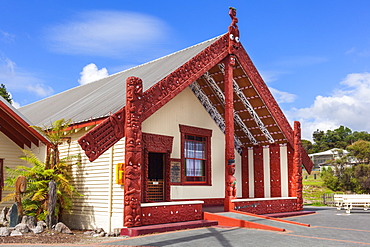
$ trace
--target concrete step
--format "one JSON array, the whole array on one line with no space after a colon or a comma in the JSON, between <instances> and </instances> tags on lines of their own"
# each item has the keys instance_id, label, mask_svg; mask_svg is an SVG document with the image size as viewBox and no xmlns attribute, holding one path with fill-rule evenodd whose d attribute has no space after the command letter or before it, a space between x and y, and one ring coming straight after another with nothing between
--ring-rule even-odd
<instances>
[{"instance_id":1,"label":"concrete step","mask_svg":"<svg viewBox=\"0 0 370 247\"><path fill-rule=\"evenodd\" d=\"M181 230L187 229L191 229L204 227L208 227L218 225L218 222L213 220L194 220L196 221L192 221L180 222L163 224L153 225L142 226L138 227L126 228L122 228L121 231L121 235L130 236L130 237L148 234L165 232Z\"/></svg>"}]
</instances>

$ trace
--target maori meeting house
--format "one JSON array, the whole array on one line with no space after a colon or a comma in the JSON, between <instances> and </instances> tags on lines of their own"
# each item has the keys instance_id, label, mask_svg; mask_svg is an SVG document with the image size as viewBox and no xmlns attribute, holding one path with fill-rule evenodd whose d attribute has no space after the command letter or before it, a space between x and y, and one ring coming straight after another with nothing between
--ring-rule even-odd
<instances>
[{"instance_id":1,"label":"maori meeting house","mask_svg":"<svg viewBox=\"0 0 370 247\"><path fill-rule=\"evenodd\" d=\"M61 156L81 154L81 165L73 167L71 171L73 177L72 182L78 192L85 196L74 198L72 212L63 216L62 222L73 229L89 229L101 227L109 231L115 228L132 229L150 225L206 220L213 218L203 212L206 207L216 206L227 212L232 211L265 214L302 211L303 207L302 188L302 168L311 173L312 163L301 144L300 122L295 122L292 128L247 53L240 41L235 8L230 8L231 23L227 33L139 66L112 75L103 79L68 90L23 107L15 109L1 98L0 105L0 154L1 176L6 177L3 167L14 167L23 163L19 158L22 154L21 148L29 149L39 156L41 160L45 157L47 139L31 128L30 125L44 126L63 118L73 120L71 139L60 147ZM3 197L9 192L3 191Z\"/></svg>"}]
</instances>

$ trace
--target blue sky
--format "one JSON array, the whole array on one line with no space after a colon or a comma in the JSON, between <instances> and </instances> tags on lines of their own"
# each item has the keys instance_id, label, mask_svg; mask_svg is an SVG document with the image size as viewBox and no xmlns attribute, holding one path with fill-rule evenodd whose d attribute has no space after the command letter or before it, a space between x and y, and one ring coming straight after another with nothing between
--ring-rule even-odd
<instances>
[{"instance_id":1,"label":"blue sky","mask_svg":"<svg viewBox=\"0 0 370 247\"><path fill-rule=\"evenodd\" d=\"M311 140L313 131L317 129L325 130L335 128L343 125L358 131L370 131L370 59L370 16L368 12L370 8L370 1L364 0L346 1L342 0L280 1L271 0L247 1L216 0L160 1L10 1L0 0L0 83L4 83L11 94L17 108L49 96L171 53L227 32L227 28L231 21L228 15L228 7L232 6L237 8L241 41L254 63L290 121L298 120L302 122L303 138Z\"/></svg>"}]
</instances>

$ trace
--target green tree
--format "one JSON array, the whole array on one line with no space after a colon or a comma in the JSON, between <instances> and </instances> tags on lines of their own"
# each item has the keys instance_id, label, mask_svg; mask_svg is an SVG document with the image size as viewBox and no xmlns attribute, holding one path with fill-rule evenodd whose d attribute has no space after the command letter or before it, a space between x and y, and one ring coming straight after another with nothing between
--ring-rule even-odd
<instances>
[{"instance_id":1,"label":"green tree","mask_svg":"<svg viewBox=\"0 0 370 247\"><path fill-rule=\"evenodd\" d=\"M311 149L312 149L313 145L309 140L302 139L301 141L303 148L307 151L305 152L310 153Z\"/></svg>"},{"instance_id":2,"label":"green tree","mask_svg":"<svg viewBox=\"0 0 370 247\"><path fill-rule=\"evenodd\" d=\"M12 104L12 101L11 96L9 92L8 93L4 84L1 84L0 87L0 96L1 96L7 101L11 104Z\"/></svg>"},{"instance_id":3,"label":"green tree","mask_svg":"<svg viewBox=\"0 0 370 247\"><path fill-rule=\"evenodd\" d=\"M46 162L41 162L35 154L27 150L23 150L25 155L20 158L32 166L18 166L14 169L6 167L8 176L5 182L7 186L7 190L11 189L14 190L14 184L18 176L23 174L27 179L27 189L23 196L22 205L26 215L36 216L38 220L45 220L48 214L49 192L49 181L55 181L57 186L56 195L56 199L55 217L59 217L65 212L69 212L72 206L72 195L80 195L70 183L71 177L69 171L71 166L79 164L80 156L68 156L60 159L58 148L66 138L69 133L67 129L70 122L63 119L54 122L51 128L44 132L52 144L50 149L47 153ZM14 199L14 193L7 196L3 201ZM43 128L35 127L39 130Z\"/></svg>"},{"instance_id":4,"label":"green tree","mask_svg":"<svg viewBox=\"0 0 370 247\"><path fill-rule=\"evenodd\" d=\"M361 140L357 141L346 148L350 152L350 156L356 158L359 163L368 164L370 163L370 142Z\"/></svg>"}]
</instances>

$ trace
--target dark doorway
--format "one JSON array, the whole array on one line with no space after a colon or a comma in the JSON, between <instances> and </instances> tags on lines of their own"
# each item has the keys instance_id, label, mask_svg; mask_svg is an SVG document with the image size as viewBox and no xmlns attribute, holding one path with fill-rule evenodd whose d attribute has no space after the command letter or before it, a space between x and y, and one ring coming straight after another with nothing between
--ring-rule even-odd
<instances>
[{"instance_id":1,"label":"dark doorway","mask_svg":"<svg viewBox=\"0 0 370 247\"><path fill-rule=\"evenodd\" d=\"M149 152L148 157L148 178L147 191L148 201L165 201L165 182L164 178L165 170L165 153L161 153Z\"/></svg>"}]
</instances>

